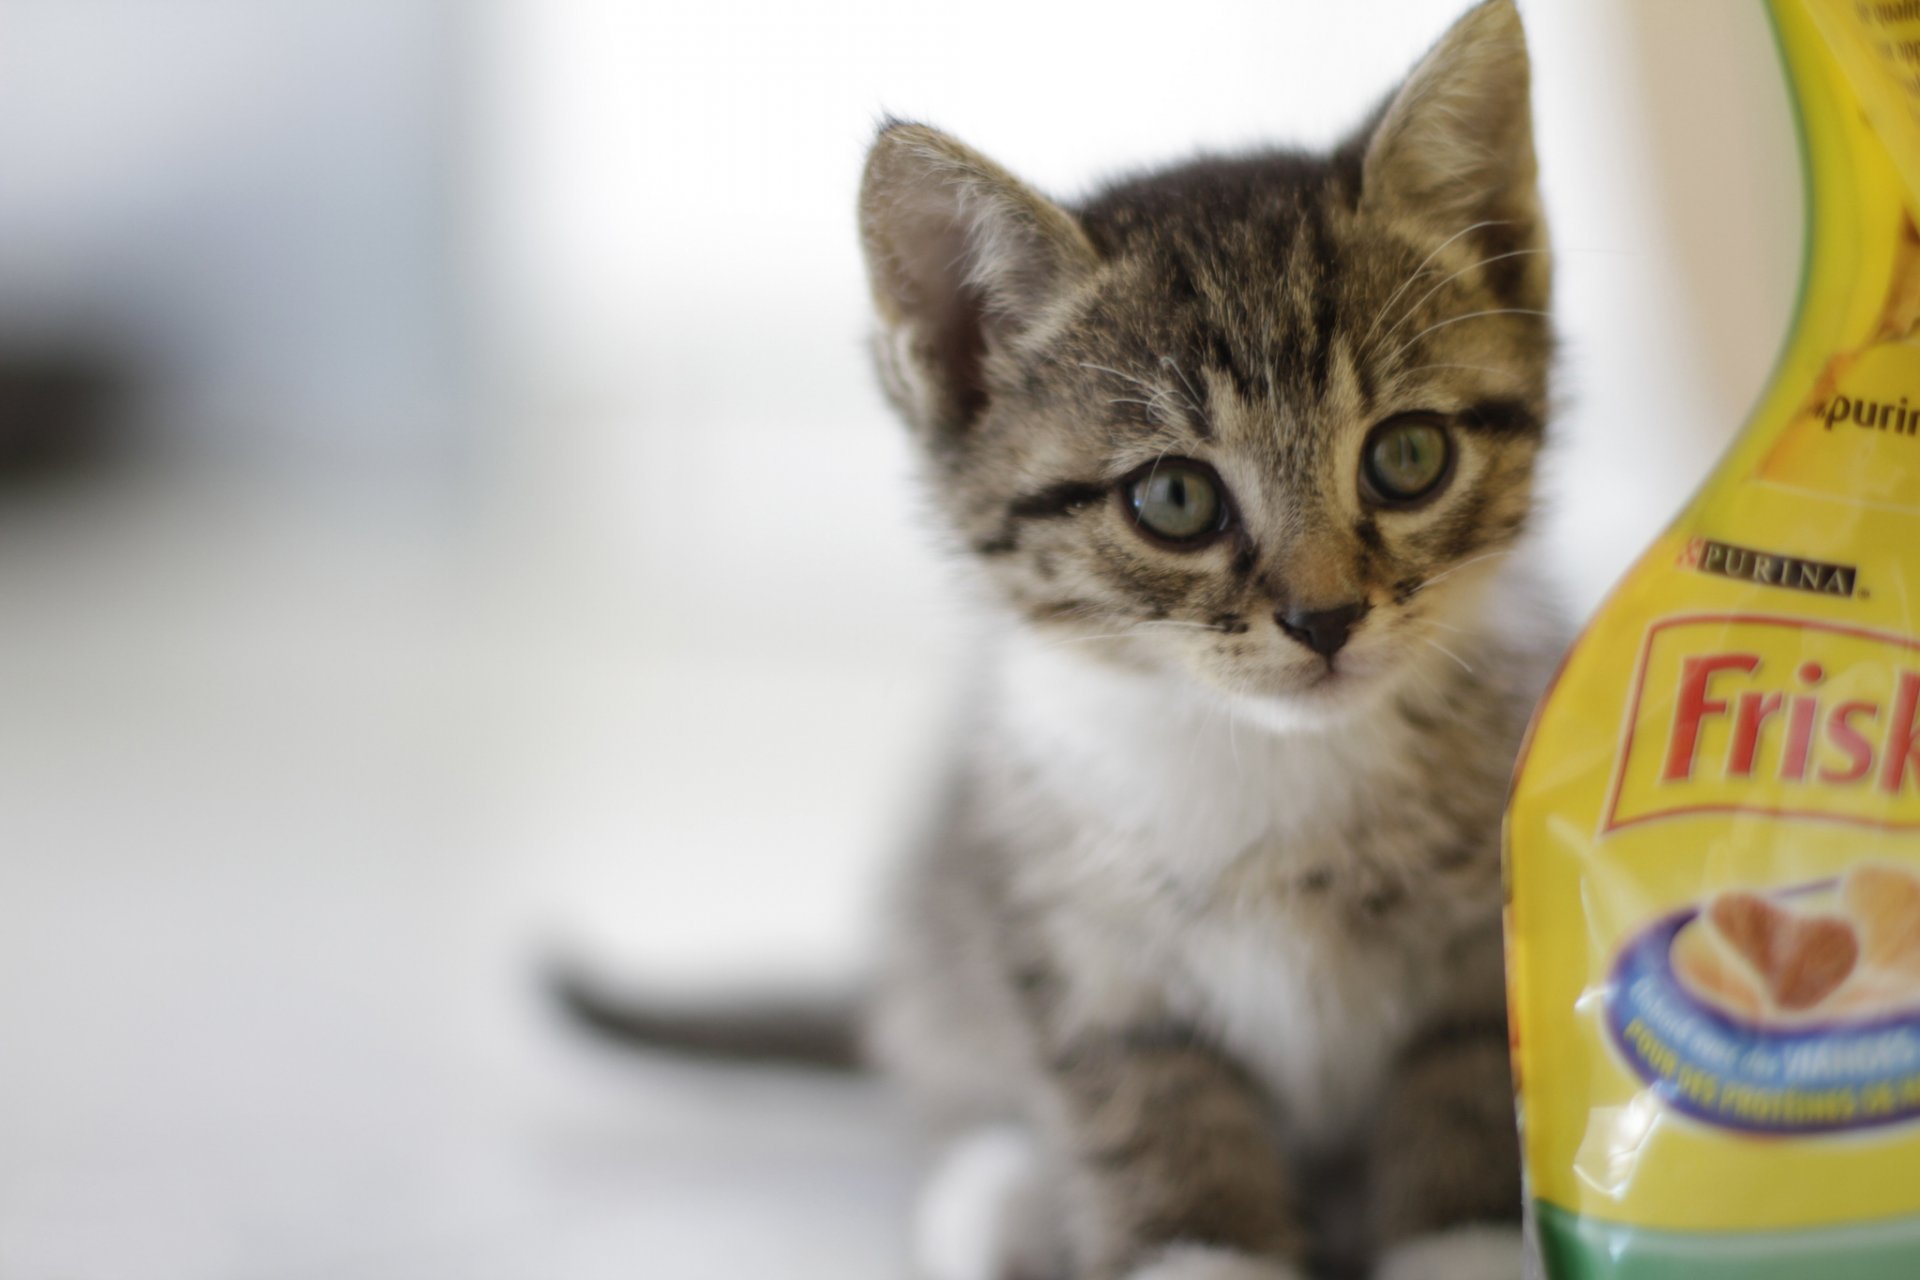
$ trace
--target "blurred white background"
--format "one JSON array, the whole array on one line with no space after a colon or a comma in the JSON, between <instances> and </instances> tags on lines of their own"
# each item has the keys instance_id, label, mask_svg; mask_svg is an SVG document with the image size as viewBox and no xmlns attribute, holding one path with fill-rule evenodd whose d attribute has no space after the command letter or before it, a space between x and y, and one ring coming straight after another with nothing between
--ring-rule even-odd
<instances>
[{"instance_id":1,"label":"blurred white background","mask_svg":"<svg viewBox=\"0 0 1920 1280\"><path fill-rule=\"evenodd\" d=\"M603 0L0 0L0 1280L899 1275L908 1151L870 1087L635 1062L583 1045L545 1011L532 984L541 949L564 942L679 991L745 979L837 983L858 972L873 881L936 756L951 612L915 515L904 443L870 386L851 198L872 125L886 111L938 123L1063 196L1116 169L1257 141L1329 141L1359 117L1456 15L1460 0L1200 0L1182 5L642 4ZM1762 10L1744 0L1522 0L1534 45L1540 154L1557 245L1564 373L1547 547L1575 608L1587 609L1708 468L1769 370L1798 278L1800 194L1792 126Z\"/></svg>"}]
</instances>

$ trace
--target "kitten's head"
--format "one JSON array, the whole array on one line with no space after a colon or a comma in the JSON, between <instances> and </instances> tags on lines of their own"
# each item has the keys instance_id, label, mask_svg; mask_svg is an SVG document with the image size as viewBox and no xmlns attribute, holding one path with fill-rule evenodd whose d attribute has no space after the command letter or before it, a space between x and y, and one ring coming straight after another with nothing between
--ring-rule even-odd
<instances>
[{"instance_id":1,"label":"kitten's head","mask_svg":"<svg viewBox=\"0 0 1920 1280\"><path fill-rule=\"evenodd\" d=\"M1512 0L1487 0L1464 17L1356 138L1326 157L1283 152L1197 162L1115 184L1076 208L1054 203L949 136L919 125L890 124L873 144L860 201L862 232L880 323L877 345L883 383L921 443L938 507L1010 604L1034 626L1123 662L1182 673L1276 713L1350 707L1444 649L1526 520L1547 405L1549 265L1536 188L1525 42Z\"/></svg>"}]
</instances>

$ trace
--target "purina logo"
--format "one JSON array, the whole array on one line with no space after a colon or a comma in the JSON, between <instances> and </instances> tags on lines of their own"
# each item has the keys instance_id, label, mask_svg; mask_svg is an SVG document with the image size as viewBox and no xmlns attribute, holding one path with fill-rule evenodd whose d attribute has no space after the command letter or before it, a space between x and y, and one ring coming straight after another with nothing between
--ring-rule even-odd
<instances>
[{"instance_id":1,"label":"purina logo","mask_svg":"<svg viewBox=\"0 0 1920 1280\"><path fill-rule=\"evenodd\" d=\"M1747 615L1708 615L1666 618L1650 627L1640 658L1604 830L1686 815L1740 812L1897 830L1920 830L1920 639L1810 620Z\"/></svg>"},{"instance_id":2,"label":"purina logo","mask_svg":"<svg viewBox=\"0 0 1920 1280\"><path fill-rule=\"evenodd\" d=\"M1771 586L1845 598L1851 597L1855 591L1857 572L1856 566L1821 562L1747 548L1703 538L1695 538L1689 541L1679 557L1679 565L1705 573Z\"/></svg>"}]
</instances>

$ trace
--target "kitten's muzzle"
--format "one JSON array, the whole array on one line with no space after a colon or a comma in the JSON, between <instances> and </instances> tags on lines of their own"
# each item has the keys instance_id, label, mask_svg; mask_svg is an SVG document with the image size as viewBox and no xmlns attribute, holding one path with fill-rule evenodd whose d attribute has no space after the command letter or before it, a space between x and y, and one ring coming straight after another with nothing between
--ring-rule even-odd
<instances>
[{"instance_id":1,"label":"kitten's muzzle","mask_svg":"<svg viewBox=\"0 0 1920 1280\"><path fill-rule=\"evenodd\" d=\"M1369 611L1370 606L1363 600L1331 608L1317 609L1282 608L1275 611L1275 619L1281 630L1294 640L1329 660L1345 645L1353 629Z\"/></svg>"}]
</instances>

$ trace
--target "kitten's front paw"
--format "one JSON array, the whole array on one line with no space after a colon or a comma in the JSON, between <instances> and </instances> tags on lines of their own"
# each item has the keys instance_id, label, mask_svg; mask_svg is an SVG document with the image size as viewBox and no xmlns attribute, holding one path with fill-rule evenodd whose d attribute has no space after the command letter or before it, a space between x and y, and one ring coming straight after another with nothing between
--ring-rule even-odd
<instances>
[{"instance_id":1,"label":"kitten's front paw","mask_svg":"<svg viewBox=\"0 0 1920 1280\"><path fill-rule=\"evenodd\" d=\"M1373 1271L1373 1280L1519 1280L1523 1272L1522 1232L1516 1227L1466 1227L1413 1239L1388 1251Z\"/></svg>"},{"instance_id":2,"label":"kitten's front paw","mask_svg":"<svg viewBox=\"0 0 1920 1280\"><path fill-rule=\"evenodd\" d=\"M1304 1280L1304 1272L1277 1260L1255 1258L1244 1254L1204 1246L1178 1245L1164 1250L1148 1263L1129 1273L1126 1280Z\"/></svg>"},{"instance_id":3,"label":"kitten's front paw","mask_svg":"<svg viewBox=\"0 0 1920 1280\"><path fill-rule=\"evenodd\" d=\"M976 1130L952 1144L922 1191L918 1207L915 1232L917 1274L921 1280L1005 1280L1009 1277L1050 1275L1058 1269L1049 1260L1052 1241L1039 1217L1046 1202L1036 1184L1037 1155L1030 1134L1016 1126L993 1126Z\"/></svg>"}]
</instances>

